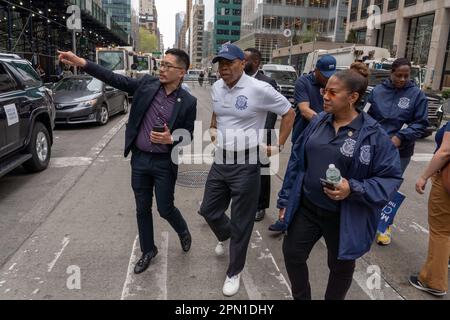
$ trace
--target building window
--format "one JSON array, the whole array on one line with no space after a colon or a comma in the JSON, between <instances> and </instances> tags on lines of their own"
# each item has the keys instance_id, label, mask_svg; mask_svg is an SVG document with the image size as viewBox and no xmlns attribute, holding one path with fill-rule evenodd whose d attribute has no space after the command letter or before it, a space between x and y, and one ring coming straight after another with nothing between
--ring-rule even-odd
<instances>
[{"instance_id":1,"label":"building window","mask_svg":"<svg viewBox=\"0 0 450 320\"><path fill-rule=\"evenodd\" d=\"M413 18L410 21L407 40L406 45L406 52L405 56L408 60L412 61L416 64L425 65L428 61L428 55L431 42L431 39L434 21L434 14Z\"/></svg>"},{"instance_id":2,"label":"building window","mask_svg":"<svg viewBox=\"0 0 450 320\"><path fill-rule=\"evenodd\" d=\"M383 10L384 0L374 0L374 5L379 7L380 9L380 13L383 13Z\"/></svg>"},{"instance_id":3,"label":"building window","mask_svg":"<svg viewBox=\"0 0 450 320\"><path fill-rule=\"evenodd\" d=\"M361 19L364 19L368 17L367 8L368 8L370 4L370 0L364 0L362 1L361 14Z\"/></svg>"},{"instance_id":4,"label":"building window","mask_svg":"<svg viewBox=\"0 0 450 320\"><path fill-rule=\"evenodd\" d=\"M241 13L241 9L232 9L232 15L239 15L240 17Z\"/></svg>"},{"instance_id":5,"label":"building window","mask_svg":"<svg viewBox=\"0 0 450 320\"><path fill-rule=\"evenodd\" d=\"M393 43L394 39L395 27L396 23L394 22L382 25L380 30L378 30L377 46L380 47L388 49L392 54L393 52Z\"/></svg>"},{"instance_id":6,"label":"building window","mask_svg":"<svg viewBox=\"0 0 450 320\"><path fill-rule=\"evenodd\" d=\"M417 0L405 0L404 6L406 7L415 5L417 2Z\"/></svg>"},{"instance_id":7,"label":"building window","mask_svg":"<svg viewBox=\"0 0 450 320\"><path fill-rule=\"evenodd\" d=\"M356 30L355 34L356 38L356 43L361 44L365 44L366 38L367 29L359 29L361 30Z\"/></svg>"},{"instance_id":8,"label":"building window","mask_svg":"<svg viewBox=\"0 0 450 320\"><path fill-rule=\"evenodd\" d=\"M441 90L445 88L443 87L450 88L450 33L449 36L446 49L447 48L445 56L443 72L441 82L441 86L440 84Z\"/></svg>"},{"instance_id":9,"label":"building window","mask_svg":"<svg viewBox=\"0 0 450 320\"><path fill-rule=\"evenodd\" d=\"M240 0L233 0L233 4L237 4L238 5L242 4L242 1Z\"/></svg>"},{"instance_id":10,"label":"building window","mask_svg":"<svg viewBox=\"0 0 450 320\"><path fill-rule=\"evenodd\" d=\"M227 4L231 3L230 2L230 0L219 0L218 3Z\"/></svg>"},{"instance_id":11,"label":"building window","mask_svg":"<svg viewBox=\"0 0 450 320\"><path fill-rule=\"evenodd\" d=\"M350 18L350 22L356 21L357 20L358 8L358 2L357 0L353 0L351 1Z\"/></svg>"},{"instance_id":12,"label":"building window","mask_svg":"<svg viewBox=\"0 0 450 320\"><path fill-rule=\"evenodd\" d=\"M232 24L232 26L240 26L241 22L239 21L233 21Z\"/></svg>"},{"instance_id":13,"label":"building window","mask_svg":"<svg viewBox=\"0 0 450 320\"><path fill-rule=\"evenodd\" d=\"M388 0L388 11L393 11L398 9L398 0Z\"/></svg>"},{"instance_id":14,"label":"building window","mask_svg":"<svg viewBox=\"0 0 450 320\"><path fill-rule=\"evenodd\" d=\"M231 30L231 35L238 36L240 35L240 30Z\"/></svg>"},{"instance_id":15,"label":"building window","mask_svg":"<svg viewBox=\"0 0 450 320\"><path fill-rule=\"evenodd\" d=\"M229 30L221 29L217 29L217 33L215 34L222 35L229 35Z\"/></svg>"},{"instance_id":16,"label":"building window","mask_svg":"<svg viewBox=\"0 0 450 320\"><path fill-rule=\"evenodd\" d=\"M225 26L229 25L229 21L227 20L217 20L217 25L227 25Z\"/></svg>"}]
</instances>

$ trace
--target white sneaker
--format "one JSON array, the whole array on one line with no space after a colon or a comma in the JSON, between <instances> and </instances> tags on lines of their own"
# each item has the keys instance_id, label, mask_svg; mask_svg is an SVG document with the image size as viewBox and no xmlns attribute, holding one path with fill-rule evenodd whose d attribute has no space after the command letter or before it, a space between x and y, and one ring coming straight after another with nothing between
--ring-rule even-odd
<instances>
[{"instance_id":1,"label":"white sneaker","mask_svg":"<svg viewBox=\"0 0 450 320\"><path fill-rule=\"evenodd\" d=\"M215 248L215 252L217 256L223 256L225 252L224 243L222 242L218 242L218 243Z\"/></svg>"},{"instance_id":2,"label":"white sneaker","mask_svg":"<svg viewBox=\"0 0 450 320\"><path fill-rule=\"evenodd\" d=\"M238 292L240 284L240 274L238 274L231 277L231 278L227 276L226 277L223 288L223 294L226 296L232 296L236 294Z\"/></svg>"}]
</instances>

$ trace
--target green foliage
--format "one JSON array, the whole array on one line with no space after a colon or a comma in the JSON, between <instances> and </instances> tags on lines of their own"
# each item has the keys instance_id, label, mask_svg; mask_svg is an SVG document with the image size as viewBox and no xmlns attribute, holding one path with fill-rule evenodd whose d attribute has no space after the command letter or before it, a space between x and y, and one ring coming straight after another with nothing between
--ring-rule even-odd
<instances>
[{"instance_id":1,"label":"green foliage","mask_svg":"<svg viewBox=\"0 0 450 320\"><path fill-rule=\"evenodd\" d=\"M352 29L349 32L349 33L346 40L347 43L356 43L357 41L356 31Z\"/></svg>"},{"instance_id":2,"label":"green foliage","mask_svg":"<svg viewBox=\"0 0 450 320\"><path fill-rule=\"evenodd\" d=\"M143 27L140 27L139 32L139 51L146 52L150 52L157 51L158 47L157 42L157 38L155 34L151 34L149 30Z\"/></svg>"},{"instance_id":3,"label":"green foliage","mask_svg":"<svg viewBox=\"0 0 450 320\"><path fill-rule=\"evenodd\" d=\"M449 99L450 97L450 89L445 89L447 90L443 90L442 93L442 97L445 99Z\"/></svg>"}]
</instances>

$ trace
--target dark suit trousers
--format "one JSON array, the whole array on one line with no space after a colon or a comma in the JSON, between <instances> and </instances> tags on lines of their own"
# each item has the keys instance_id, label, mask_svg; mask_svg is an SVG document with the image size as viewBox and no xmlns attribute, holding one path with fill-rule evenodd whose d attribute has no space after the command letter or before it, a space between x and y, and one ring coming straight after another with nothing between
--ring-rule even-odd
<instances>
[{"instance_id":1,"label":"dark suit trousers","mask_svg":"<svg viewBox=\"0 0 450 320\"><path fill-rule=\"evenodd\" d=\"M271 175L265 175L261 174L260 185L260 189L258 205L258 210L266 209L270 207L271 185ZM275 133L268 129L273 129L275 125L277 118L277 114L270 112L268 112L265 124L265 129L267 129L267 135L265 143L268 145L277 145L276 137ZM270 163L260 165L263 168L270 168Z\"/></svg>"},{"instance_id":2,"label":"dark suit trousers","mask_svg":"<svg viewBox=\"0 0 450 320\"><path fill-rule=\"evenodd\" d=\"M213 163L207 179L203 200L199 213L204 217L219 241L224 241L230 238L230 259L228 268L226 273L230 277L240 273L244 267L246 259L246 255L253 228L259 190L260 176L260 166L257 164L219 164ZM225 212L230 204L231 200L231 217L229 218Z\"/></svg>"},{"instance_id":3,"label":"dark suit trousers","mask_svg":"<svg viewBox=\"0 0 450 320\"><path fill-rule=\"evenodd\" d=\"M180 212L174 205L174 191L176 179L176 174L172 169L170 153L164 154L153 154L140 151L135 148L133 151L131 161L132 173L131 182L135 197L140 246L142 252L145 253L151 252L155 246L154 241L152 210L153 189L154 189L156 198L158 212L162 218L166 219L178 234L185 232L187 229L187 224Z\"/></svg>"}]
</instances>

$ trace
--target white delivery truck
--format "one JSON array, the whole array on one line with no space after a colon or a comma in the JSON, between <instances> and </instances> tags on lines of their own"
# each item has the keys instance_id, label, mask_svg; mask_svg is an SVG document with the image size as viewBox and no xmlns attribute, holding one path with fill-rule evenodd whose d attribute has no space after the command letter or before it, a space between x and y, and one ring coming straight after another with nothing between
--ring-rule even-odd
<instances>
[{"instance_id":1,"label":"white delivery truck","mask_svg":"<svg viewBox=\"0 0 450 320\"><path fill-rule=\"evenodd\" d=\"M271 78L276 81L278 87L278 91L284 96L294 105L294 94L295 82L298 76L295 69L291 66L287 65L271 64L266 64L262 66L262 70L265 75Z\"/></svg>"},{"instance_id":2,"label":"white delivery truck","mask_svg":"<svg viewBox=\"0 0 450 320\"><path fill-rule=\"evenodd\" d=\"M319 49L309 53L307 57L304 69L302 74L307 74L313 71L318 60L321 56L326 55L332 55L336 60L336 68L339 70L343 70L349 68L352 63L356 61L371 60L376 60L381 61L381 60L390 58L390 53L387 49L371 46L358 46L354 45L349 47L326 50Z\"/></svg>"},{"instance_id":3,"label":"white delivery truck","mask_svg":"<svg viewBox=\"0 0 450 320\"><path fill-rule=\"evenodd\" d=\"M116 73L129 76L133 76L133 72L131 67L133 63L133 56L134 54L133 49L130 45L125 47L101 47L96 49L96 63Z\"/></svg>"}]
</instances>

